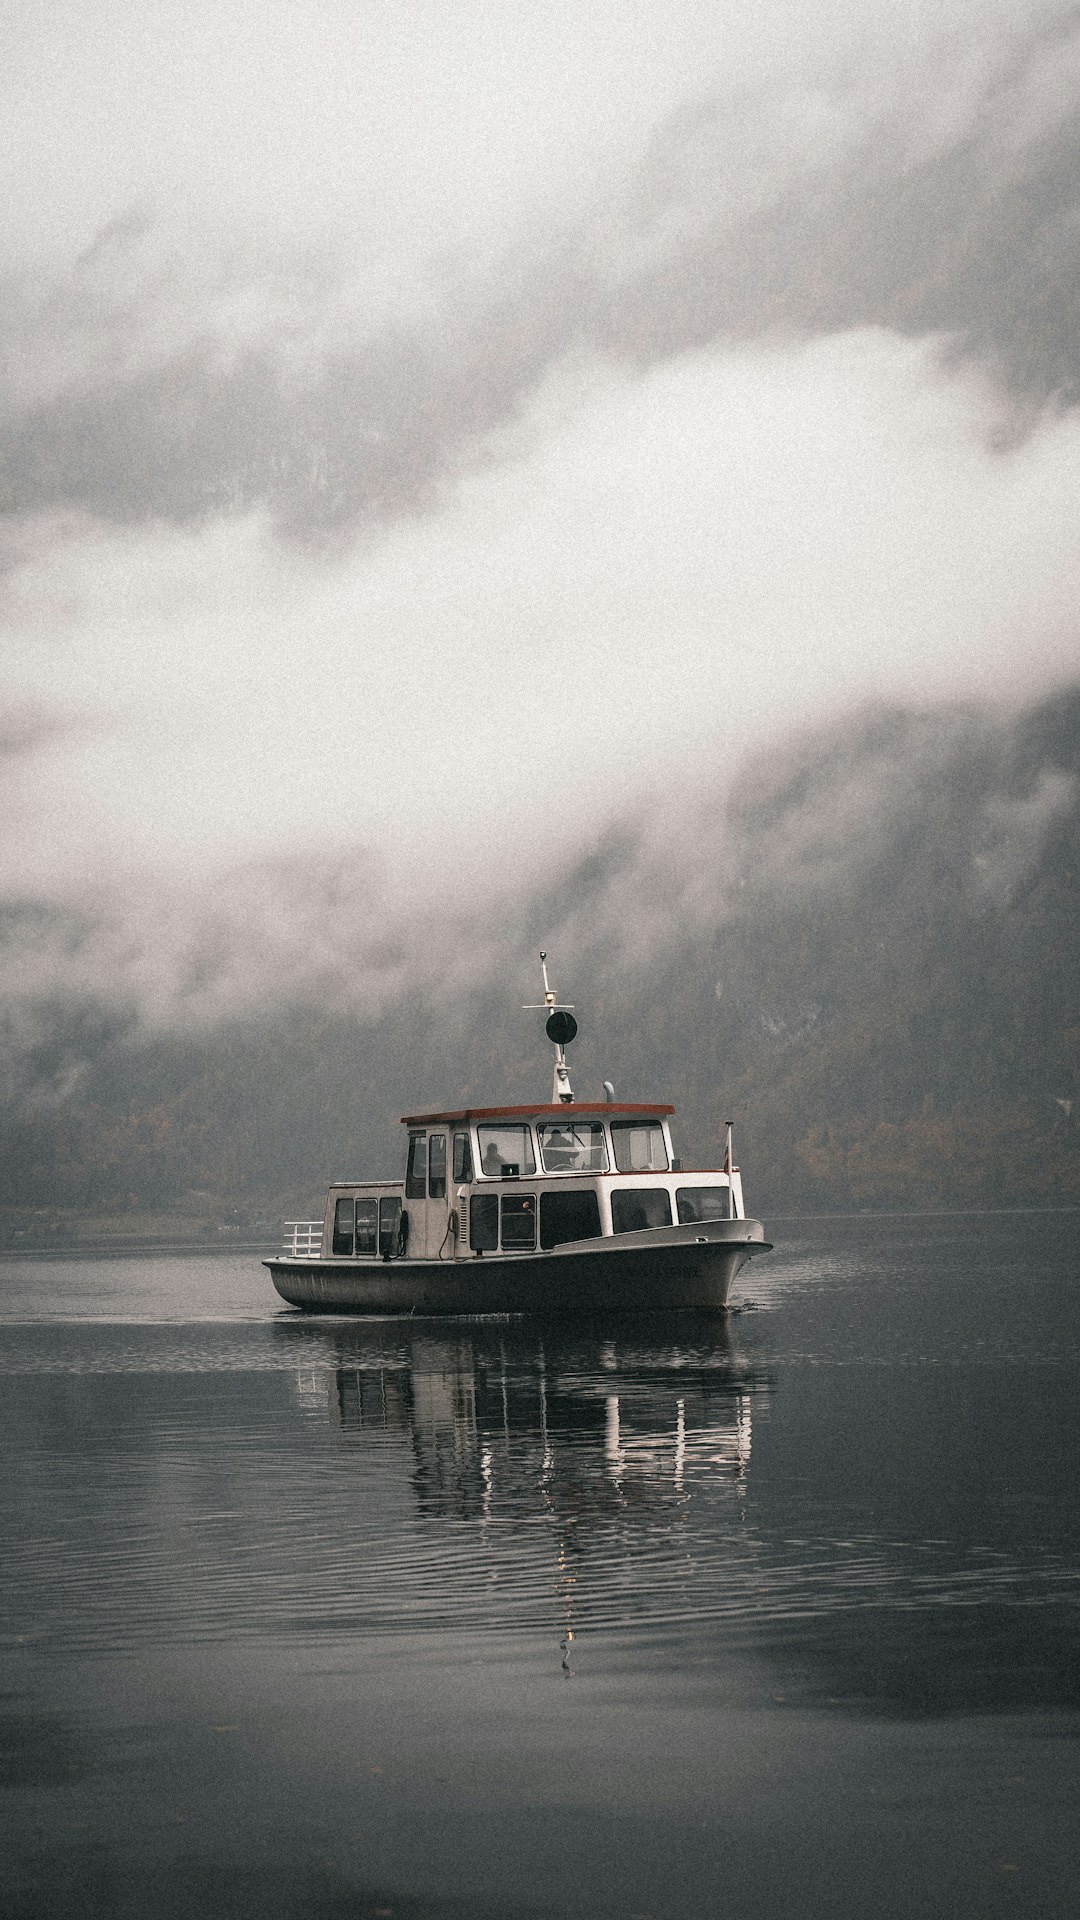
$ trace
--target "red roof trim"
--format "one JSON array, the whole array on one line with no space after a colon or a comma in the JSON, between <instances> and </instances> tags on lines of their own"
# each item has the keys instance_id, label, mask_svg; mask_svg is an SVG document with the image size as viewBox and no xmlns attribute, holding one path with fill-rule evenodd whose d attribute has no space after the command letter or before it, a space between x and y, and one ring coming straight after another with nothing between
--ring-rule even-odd
<instances>
[{"instance_id":1,"label":"red roof trim","mask_svg":"<svg viewBox=\"0 0 1080 1920\"><path fill-rule=\"evenodd\" d=\"M657 1103L644 1104L596 1102L576 1102L570 1103L542 1104L488 1108L476 1108L415 1114L402 1117L402 1124L409 1126L417 1125L452 1124L461 1122L533 1117L542 1118L558 1115L606 1114L614 1118L630 1115L647 1115L658 1117L674 1114L675 1106Z\"/></svg>"}]
</instances>

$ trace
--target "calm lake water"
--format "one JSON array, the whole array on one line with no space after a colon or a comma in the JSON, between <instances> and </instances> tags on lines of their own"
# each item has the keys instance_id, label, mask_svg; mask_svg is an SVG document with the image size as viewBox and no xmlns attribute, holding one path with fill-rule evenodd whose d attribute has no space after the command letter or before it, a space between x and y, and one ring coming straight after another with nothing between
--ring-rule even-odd
<instances>
[{"instance_id":1,"label":"calm lake water","mask_svg":"<svg viewBox=\"0 0 1080 1920\"><path fill-rule=\"evenodd\" d=\"M523 1321L308 1320L282 1309L256 1257L26 1259L0 1264L3 1577L0 1906L8 1920L40 1915L440 1920L471 1916L1073 1916L1080 1905L1080 1501L1080 1214L770 1221L777 1250L741 1275L730 1316L559 1328Z\"/></svg>"}]
</instances>

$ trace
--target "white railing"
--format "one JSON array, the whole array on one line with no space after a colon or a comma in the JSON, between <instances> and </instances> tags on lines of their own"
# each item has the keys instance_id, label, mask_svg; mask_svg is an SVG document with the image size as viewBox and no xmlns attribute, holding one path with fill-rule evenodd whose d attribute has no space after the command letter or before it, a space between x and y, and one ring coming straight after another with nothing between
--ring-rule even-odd
<instances>
[{"instance_id":1,"label":"white railing","mask_svg":"<svg viewBox=\"0 0 1080 1920\"><path fill-rule=\"evenodd\" d=\"M321 1255L323 1224L321 1220L285 1221L283 1228L282 1257L295 1258L317 1258Z\"/></svg>"}]
</instances>

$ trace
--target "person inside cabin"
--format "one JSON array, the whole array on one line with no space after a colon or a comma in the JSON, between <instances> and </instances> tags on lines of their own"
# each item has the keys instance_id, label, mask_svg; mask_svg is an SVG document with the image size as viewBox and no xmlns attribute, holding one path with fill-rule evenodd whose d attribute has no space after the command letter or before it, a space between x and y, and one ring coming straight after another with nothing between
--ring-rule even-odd
<instances>
[{"instance_id":1,"label":"person inside cabin","mask_svg":"<svg viewBox=\"0 0 1080 1920\"><path fill-rule=\"evenodd\" d=\"M502 1170L502 1158L498 1148L494 1142L489 1142L483 1153L481 1164L484 1175L490 1177L498 1177Z\"/></svg>"},{"instance_id":2,"label":"person inside cabin","mask_svg":"<svg viewBox=\"0 0 1080 1920\"><path fill-rule=\"evenodd\" d=\"M557 1170L577 1167L579 1157L571 1136L560 1127L549 1133L544 1144L544 1165L549 1170Z\"/></svg>"}]
</instances>

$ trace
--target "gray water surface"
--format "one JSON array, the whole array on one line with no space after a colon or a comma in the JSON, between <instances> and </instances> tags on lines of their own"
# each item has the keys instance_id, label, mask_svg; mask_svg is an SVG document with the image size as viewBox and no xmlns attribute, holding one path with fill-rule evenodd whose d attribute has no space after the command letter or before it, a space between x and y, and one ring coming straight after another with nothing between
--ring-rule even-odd
<instances>
[{"instance_id":1,"label":"gray water surface","mask_svg":"<svg viewBox=\"0 0 1080 1920\"><path fill-rule=\"evenodd\" d=\"M743 1274L734 1314L561 1327L526 1321L312 1320L283 1311L255 1257L29 1258L0 1264L0 1409L4 1559L0 1720L0 1893L5 1916L236 1916L680 1915L1072 1915L1078 1902L1080 1214L770 1222L778 1250Z\"/></svg>"}]
</instances>

